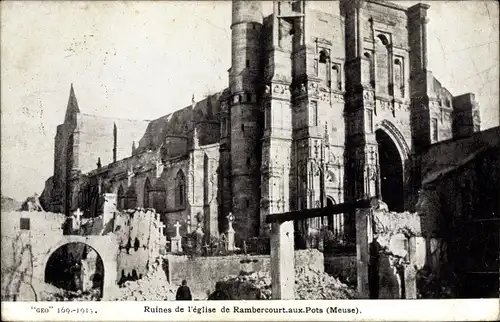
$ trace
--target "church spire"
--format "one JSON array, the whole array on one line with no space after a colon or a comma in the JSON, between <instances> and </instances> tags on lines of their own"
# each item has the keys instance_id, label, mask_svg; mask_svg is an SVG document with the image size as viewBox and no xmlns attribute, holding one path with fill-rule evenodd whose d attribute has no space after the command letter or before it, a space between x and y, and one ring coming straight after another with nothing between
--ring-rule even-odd
<instances>
[{"instance_id":1,"label":"church spire","mask_svg":"<svg viewBox=\"0 0 500 322\"><path fill-rule=\"evenodd\" d=\"M74 89L73 84L71 82L70 91L65 117L65 121L69 121L73 119L74 114L76 114L80 113L80 112L79 108Z\"/></svg>"}]
</instances>

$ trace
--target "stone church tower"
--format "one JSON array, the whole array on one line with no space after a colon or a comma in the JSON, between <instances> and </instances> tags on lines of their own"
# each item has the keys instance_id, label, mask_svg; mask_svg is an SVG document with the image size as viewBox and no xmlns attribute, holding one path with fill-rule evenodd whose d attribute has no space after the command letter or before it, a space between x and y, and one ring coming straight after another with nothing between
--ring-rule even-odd
<instances>
[{"instance_id":1,"label":"stone church tower","mask_svg":"<svg viewBox=\"0 0 500 322\"><path fill-rule=\"evenodd\" d=\"M263 18L259 1L233 1L231 91L231 130L232 208L242 237L254 234L257 228L264 235L268 228L264 221L268 214L325 206L371 196L381 196L391 210L401 211L411 209L419 182L419 165L418 154L432 144L478 130L477 105L470 94L454 97L436 80L427 68L427 5L419 4L409 8L383 1L346 1L330 2L327 10L314 9L305 1L273 1L273 15ZM339 227L347 233L355 227L346 214L297 224L295 229L319 228L322 224Z\"/></svg>"},{"instance_id":2,"label":"stone church tower","mask_svg":"<svg viewBox=\"0 0 500 322\"><path fill-rule=\"evenodd\" d=\"M162 215L170 235L175 233L174 225L179 222L183 236L202 226L208 236L216 236L227 231L229 213L233 214L237 246L244 240L269 234L266 215L326 206L379 195L392 211L411 210L417 190L421 185L419 156L431 145L446 140L467 137L480 130L478 105L473 94L453 95L436 79L427 67L427 5L418 4L408 8L380 0L346 0L315 3L304 1L273 1L273 13L264 17L261 1L232 0L231 63L228 88L176 111L153 120L131 120L118 118L105 118L87 113L78 103L72 86L64 120L58 127L55 139L54 174L47 182L42 198L48 211L70 213L80 208L89 217L99 216L104 193L117 194L117 209L152 208ZM352 235L354 223L349 213L295 223L295 230L305 232L327 225L341 236Z\"/></svg>"},{"instance_id":3,"label":"stone church tower","mask_svg":"<svg viewBox=\"0 0 500 322\"><path fill-rule=\"evenodd\" d=\"M239 237L246 239L258 234L259 222L254 219L259 217L260 183L260 168L261 108L258 99L262 82L261 36L262 22L262 11L260 1L234 1L232 9L231 40L232 56L232 64L229 74L230 96L231 151L232 211L236 218L235 225L236 231L240 232Z\"/></svg>"}]
</instances>

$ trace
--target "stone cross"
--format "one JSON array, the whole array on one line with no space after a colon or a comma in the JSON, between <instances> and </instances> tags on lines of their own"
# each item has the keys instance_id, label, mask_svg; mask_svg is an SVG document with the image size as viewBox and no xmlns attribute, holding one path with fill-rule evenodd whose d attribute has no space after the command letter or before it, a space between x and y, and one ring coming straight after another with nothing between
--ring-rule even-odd
<instances>
[{"instance_id":1,"label":"stone cross","mask_svg":"<svg viewBox=\"0 0 500 322\"><path fill-rule=\"evenodd\" d=\"M204 247L207 255L209 254L209 252L210 244L209 246L206 242L203 247L203 249Z\"/></svg>"},{"instance_id":2,"label":"stone cross","mask_svg":"<svg viewBox=\"0 0 500 322\"><path fill-rule=\"evenodd\" d=\"M180 232L179 230L181 226L178 221L177 221L175 225L174 226L176 229L176 236L171 238L171 251L174 253L181 253L182 251L182 237L180 236Z\"/></svg>"},{"instance_id":3,"label":"stone cross","mask_svg":"<svg viewBox=\"0 0 500 322\"><path fill-rule=\"evenodd\" d=\"M234 232L234 230L232 224L234 221L234 217L231 212L230 212L226 218L228 219L228 232Z\"/></svg>"},{"instance_id":4,"label":"stone cross","mask_svg":"<svg viewBox=\"0 0 500 322\"><path fill-rule=\"evenodd\" d=\"M227 241L227 250L229 251L233 251L235 250L234 239L235 232L233 228L232 224L234 220L234 215L233 217L232 213L229 213L228 217L227 215L228 221Z\"/></svg>"},{"instance_id":5,"label":"stone cross","mask_svg":"<svg viewBox=\"0 0 500 322\"><path fill-rule=\"evenodd\" d=\"M81 211L79 207L75 212L74 214L75 216L76 221L79 223L81 219L81 217L83 213Z\"/></svg>"},{"instance_id":6,"label":"stone cross","mask_svg":"<svg viewBox=\"0 0 500 322\"><path fill-rule=\"evenodd\" d=\"M160 221L158 228L159 228L159 233L160 237L163 237L164 236L164 232L165 224L164 226L163 222Z\"/></svg>"},{"instance_id":7,"label":"stone cross","mask_svg":"<svg viewBox=\"0 0 500 322\"><path fill-rule=\"evenodd\" d=\"M80 209L79 207L74 213L74 218L73 229L79 229L81 224L81 217L83 214Z\"/></svg>"},{"instance_id":8,"label":"stone cross","mask_svg":"<svg viewBox=\"0 0 500 322\"><path fill-rule=\"evenodd\" d=\"M182 237L180 235L180 230L181 224L179 224L178 220L174 226L176 229L176 236L174 237L178 238Z\"/></svg>"}]
</instances>

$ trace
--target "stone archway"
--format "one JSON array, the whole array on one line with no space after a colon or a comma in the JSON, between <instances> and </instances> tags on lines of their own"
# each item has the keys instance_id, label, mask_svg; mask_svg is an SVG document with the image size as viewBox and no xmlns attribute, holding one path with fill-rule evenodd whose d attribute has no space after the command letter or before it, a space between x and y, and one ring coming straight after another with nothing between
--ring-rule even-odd
<instances>
[{"instance_id":1,"label":"stone archway","mask_svg":"<svg viewBox=\"0 0 500 322\"><path fill-rule=\"evenodd\" d=\"M379 165L379 190L381 198L387 205L390 211L404 211L404 157L401 153L400 148L388 132L388 131L380 127L375 133L376 139L378 145Z\"/></svg>"},{"instance_id":2,"label":"stone archway","mask_svg":"<svg viewBox=\"0 0 500 322\"><path fill-rule=\"evenodd\" d=\"M69 291L93 294L94 298L98 299L102 298L105 273L103 260L100 254L92 247L86 243L75 241L63 244L53 251L47 260L44 271L44 281L59 288Z\"/></svg>"},{"instance_id":3,"label":"stone archway","mask_svg":"<svg viewBox=\"0 0 500 322\"><path fill-rule=\"evenodd\" d=\"M102 300L106 300L110 298L116 285L117 269L118 243L115 235L84 236L74 235L65 235L54 239L47 243L41 243L32 245L34 254L44 254L38 258L34 264L34 271L33 275L40 280L45 280L45 272L48 264L53 253L66 244L79 243L84 244L93 249L98 254L102 261L104 275L94 277L98 278L102 278Z\"/></svg>"}]
</instances>

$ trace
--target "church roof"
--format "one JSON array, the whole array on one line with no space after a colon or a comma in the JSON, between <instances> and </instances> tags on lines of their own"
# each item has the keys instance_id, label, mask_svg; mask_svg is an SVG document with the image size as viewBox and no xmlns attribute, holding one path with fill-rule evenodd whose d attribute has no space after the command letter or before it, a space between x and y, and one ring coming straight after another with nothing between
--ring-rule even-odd
<instances>
[{"instance_id":1,"label":"church roof","mask_svg":"<svg viewBox=\"0 0 500 322\"><path fill-rule=\"evenodd\" d=\"M225 90L209 96L182 109L156 119L149 122L144 134L140 140L137 148L134 153L140 153L149 150L155 150L161 147L166 141L167 137L178 137L185 138L186 142L191 139L193 129L195 124L203 122L218 121L215 117L220 111L220 97L225 94Z\"/></svg>"},{"instance_id":2,"label":"church roof","mask_svg":"<svg viewBox=\"0 0 500 322\"><path fill-rule=\"evenodd\" d=\"M102 165L105 165L113 162L113 130L116 126L116 157L118 161L132 155L132 148L134 144L137 145L147 128L149 121L112 118L92 115L81 113L79 117L80 121L78 122L79 126L80 136L85 138L85 142L89 142L90 145L87 149L86 146L81 146L80 166L82 171L86 172L94 168L98 159L101 158Z\"/></svg>"},{"instance_id":3,"label":"church roof","mask_svg":"<svg viewBox=\"0 0 500 322\"><path fill-rule=\"evenodd\" d=\"M446 140L430 146L428 150L423 154L422 171L422 185L429 184L475 159L484 152L494 148L500 148L500 127L496 127L476 133L470 137L459 139Z\"/></svg>"}]
</instances>

